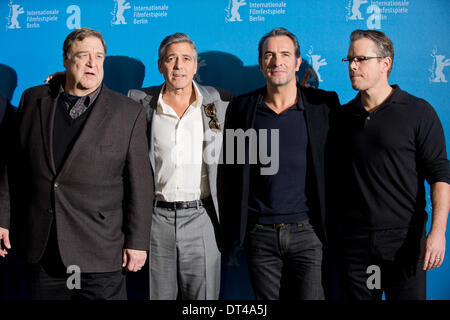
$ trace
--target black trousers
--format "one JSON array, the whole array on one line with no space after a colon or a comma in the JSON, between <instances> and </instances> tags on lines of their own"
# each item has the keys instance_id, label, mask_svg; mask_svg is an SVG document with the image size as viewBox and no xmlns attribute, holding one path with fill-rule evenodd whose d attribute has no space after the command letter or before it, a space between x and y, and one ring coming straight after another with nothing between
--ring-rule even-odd
<instances>
[{"instance_id":1,"label":"black trousers","mask_svg":"<svg viewBox=\"0 0 450 320\"><path fill-rule=\"evenodd\" d=\"M284 300L288 299L311 300L324 300L324 293L322 282L322 244L308 220L300 222L277 225L271 225L251 224L247 233L245 246L250 279L257 300Z\"/></svg>"},{"instance_id":2,"label":"black trousers","mask_svg":"<svg viewBox=\"0 0 450 320\"><path fill-rule=\"evenodd\" d=\"M69 289L67 282L71 274L59 275L51 274L40 264L30 266L29 275L30 280L31 296L32 300L127 300L125 280L125 276L122 271L107 273L81 273L80 289Z\"/></svg>"},{"instance_id":3,"label":"black trousers","mask_svg":"<svg viewBox=\"0 0 450 320\"><path fill-rule=\"evenodd\" d=\"M341 297L346 300L381 300L384 291L386 300L426 300L426 273L423 269L423 260L419 260L420 248L424 238L424 234L418 234L409 229L391 229L355 234L357 233L344 233L343 241ZM378 287L376 279L379 275Z\"/></svg>"},{"instance_id":4,"label":"black trousers","mask_svg":"<svg viewBox=\"0 0 450 320\"><path fill-rule=\"evenodd\" d=\"M79 289L75 287L74 274L70 269L69 272L63 264L60 256L56 238L56 231L53 225L46 250L39 264L29 265L27 270L32 300L127 300L126 281L126 275L121 269L116 272L96 273L80 273Z\"/></svg>"}]
</instances>

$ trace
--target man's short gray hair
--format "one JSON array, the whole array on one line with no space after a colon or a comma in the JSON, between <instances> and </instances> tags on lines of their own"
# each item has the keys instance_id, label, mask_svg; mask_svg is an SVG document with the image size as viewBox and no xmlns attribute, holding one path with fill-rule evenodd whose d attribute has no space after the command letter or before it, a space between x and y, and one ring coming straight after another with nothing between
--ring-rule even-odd
<instances>
[{"instance_id":1,"label":"man's short gray hair","mask_svg":"<svg viewBox=\"0 0 450 320\"><path fill-rule=\"evenodd\" d=\"M380 57L390 57L392 62L387 74L388 78L392 70L394 59L394 49L393 44L389 38L383 32L375 30L361 30L359 29L352 32L350 36L350 43L352 43L363 38L371 39L375 43L377 50L377 55Z\"/></svg>"},{"instance_id":2,"label":"man's short gray hair","mask_svg":"<svg viewBox=\"0 0 450 320\"><path fill-rule=\"evenodd\" d=\"M175 33L168 36L163 39L160 45L158 55L160 60L164 57L166 49L169 45L176 43L186 42L190 44L192 48L194 55L194 59L197 60L197 49L195 44L189 37L189 36L183 33Z\"/></svg>"}]
</instances>

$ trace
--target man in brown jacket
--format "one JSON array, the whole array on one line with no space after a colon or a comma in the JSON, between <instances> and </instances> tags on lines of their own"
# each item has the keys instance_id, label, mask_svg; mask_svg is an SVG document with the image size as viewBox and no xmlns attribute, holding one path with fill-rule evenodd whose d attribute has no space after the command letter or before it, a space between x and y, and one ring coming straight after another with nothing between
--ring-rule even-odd
<instances>
[{"instance_id":1,"label":"man in brown jacket","mask_svg":"<svg viewBox=\"0 0 450 320\"><path fill-rule=\"evenodd\" d=\"M145 111L140 105L125 97L110 90L103 84L103 64L107 48L101 34L88 28L80 28L68 35L63 46L65 76L54 79L50 84L31 88L24 92L17 114L14 130L11 134L12 146L10 151L12 155L10 180L11 211L17 220L17 225L23 240L25 256L30 266L30 279L31 295L32 299L126 299L125 277L122 268L129 271L139 271L145 262L149 245L152 205L151 200L153 179L148 158ZM9 210L7 203L0 203L0 241L3 245L0 255L4 256L9 246ZM3 189L7 185L3 180L0 185ZM76 281L78 273L80 281Z\"/></svg>"}]
</instances>

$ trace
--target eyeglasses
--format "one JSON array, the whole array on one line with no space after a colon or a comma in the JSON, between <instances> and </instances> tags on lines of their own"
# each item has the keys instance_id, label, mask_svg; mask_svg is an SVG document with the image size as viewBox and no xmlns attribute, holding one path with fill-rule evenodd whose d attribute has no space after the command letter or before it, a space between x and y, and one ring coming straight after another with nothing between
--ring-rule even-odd
<instances>
[{"instance_id":1,"label":"eyeglasses","mask_svg":"<svg viewBox=\"0 0 450 320\"><path fill-rule=\"evenodd\" d=\"M353 61L354 62L357 64L361 64L359 63L364 62L371 59L379 59L384 58L386 57L382 57L364 56L354 56L356 57L351 57L343 58L342 61L343 63L348 62L350 65Z\"/></svg>"},{"instance_id":2,"label":"eyeglasses","mask_svg":"<svg viewBox=\"0 0 450 320\"><path fill-rule=\"evenodd\" d=\"M216 115L216 108L214 104L215 103L213 103L205 105L205 114L211 119L209 123L209 126L211 129L220 130L220 125Z\"/></svg>"},{"instance_id":3,"label":"eyeglasses","mask_svg":"<svg viewBox=\"0 0 450 320\"><path fill-rule=\"evenodd\" d=\"M209 127L212 129L219 130L221 130L220 124L219 123L217 119L218 118L214 118L212 119L211 119L209 123Z\"/></svg>"},{"instance_id":4,"label":"eyeglasses","mask_svg":"<svg viewBox=\"0 0 450 320\"><path fill-rule=\"evenodd\" d=\"M216 117L216 108L214 104L212 103L210 104L208 104L204 106L206 115L209 117Z\"/></svg>"}]
</instances>

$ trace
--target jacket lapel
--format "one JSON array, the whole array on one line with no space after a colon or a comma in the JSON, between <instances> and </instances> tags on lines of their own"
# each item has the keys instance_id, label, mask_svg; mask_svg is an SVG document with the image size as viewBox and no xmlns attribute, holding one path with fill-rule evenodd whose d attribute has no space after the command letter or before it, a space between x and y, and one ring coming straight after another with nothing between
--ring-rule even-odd
<instances>
[{"instance_id":1,"label":"jacket lapel","mask_svg":"<svg viewBox=\"0 0 450 320\"><path fill-rule=\"evenodd\" d=\"M149 146L149 158L152 168L153 172L155 172L155 153L153 139L152 130L152 126L153 116L157 108L158 97L163 85L162 85L152 90L146 90L144 91L146 95L141 98L141 103L144 107L146 111L147 125L147 135Z\"/></svg>"},{"instance_id":2,"label":"jacket lapel","mask_svg":"<svg viewBox=\"0 0 450 320\"><path fill-rule=\"evenodd\" d=\"M99 128L107 117L109 112L109 99L108 90L104 85L95 103L91 106L92 110L87 118L83 128L74 144L74 145L62 167L58 176L62 176L67 171L74 159L83 147L84 145L88 144Z\"/></svg>"},{"instance_id":3,"label":"jacket lapel","mask_svg":"<svg viewBox=\"0 0 450 320\"><path fill-rule=\"evenodd\" d=\"M256 114L256 110L257 106L260 101L260 100L264 100L264 97L266 93L267 88L265 87L261 89L260 89L257 94L251 97L251 102L247 105L245 114L244 115L245 119L244 120L244 131L249 129L252 128L253 130Z\"/></svg>"},{"instance_id":4,"label":"jacket lapel","mask_svg":"<svg viewBox=\"0 0 450 320\"><path fill-rule=\"evenodd\" d=\"M39 108L40 108L42 137L44 147L49 167L54 175L56 175L56 169L54 164L53 151L53 136L54 120L57 102L55 98L49 95L45 97L40 101Z\"/></svg>"},{"instance_id":5,"label":"jacket lapel","mask_svg":"<svg viewBox=\"0 0 450 320\"><path fill-rule=\"evenodd\" d=\"M321 133L322 129L320 126L321 122L319 122L321 109L318 107L316 107L309 102L307 97L299 86L299 97L301 97L305 110L305 120L307 128L309 145L310 145L313 160L315 160L318 149L318 145L320 142Z\"/></svg>"},{"instance_id":6,"label":"jacket lapel","mask_svg":"<svg viewBox=\"0 0 450 320\"><path fill-rule=\"evenodd\" d=\"M210 93L200 85L196 84L203 97L202 106L202 114L204 133L203 154L204 158L203 160L206 164L210 186L215 185L215 179L212 173L216 173L217 165L221 161L222 154L222 145L224 129L224 115L219 114L218 107L220 96L216 91L217 96ZM216 116L219 123L220 129L212 129L209 124L212 119L206 115L206 111L205 110L206 106L214 103L216 110Z\"/></svg>"},{"instance_id":7,"label":"jacket lapel","mask_svg":"<svg viewBox=\"0 0 450 320\"><path fill-rule=\"evenodd\" d=\"M319 105L315 105L309 102L306 94L300 89L300 91L305 110L305 120L307 128L309 145L309 150L312 163L313 176L316 178L315 190L317 195L321 194L320 186L317 182L323 175L323 168L325 141L326 137L324 131L325 129L323 119L324 119L323 110Z\"/></svg>"}]
</instances>

